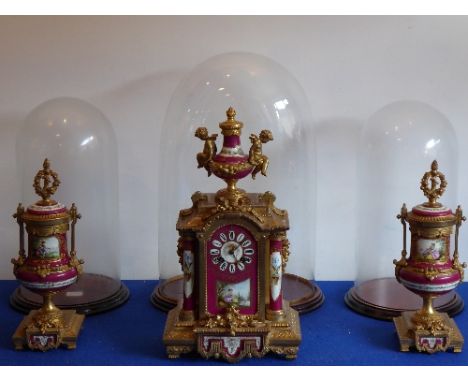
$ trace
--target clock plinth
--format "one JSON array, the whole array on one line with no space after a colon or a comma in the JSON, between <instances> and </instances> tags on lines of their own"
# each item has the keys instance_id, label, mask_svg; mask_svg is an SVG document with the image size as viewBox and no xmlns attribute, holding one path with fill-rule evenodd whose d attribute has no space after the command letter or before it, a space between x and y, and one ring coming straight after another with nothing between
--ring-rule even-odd
<instances>
[{"instance_id":1,"label":"clock plinth","mask_svg":"<svg viewBox=\"0 0 468 382\"><path fill-rule=\"evenodd\" d=\"M169 312L163 337L167 352L169 358L178 358L182 355L196 351L205 358L222 358L230 362L236 362L245 357L262 357L270 352L283 356L287 359L296 359L301 339L300 323L298 312L289 307L288 301L284 300L285 309L282 316L282 320L278 322L268 321L250 326L236 327L233 336L231 327L223 326L222 322L217 325L212 321L194 322L190 323L181 319L182 306L180 304Z\"/></svg>"}]
</instances>

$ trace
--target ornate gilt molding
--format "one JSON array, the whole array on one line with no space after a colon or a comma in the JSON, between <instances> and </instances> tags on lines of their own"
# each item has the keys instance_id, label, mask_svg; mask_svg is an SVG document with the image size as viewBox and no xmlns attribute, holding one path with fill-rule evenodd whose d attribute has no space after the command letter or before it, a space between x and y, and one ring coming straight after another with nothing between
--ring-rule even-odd
<instances>
[{"instance_id":1,"label":"ornate gilt molding","mask_svg":"<svg viewBox=\"0 0 468 382\"><path fill-rule=\"evenodd\" d=\"M43 169L38 171L34 179L33 187L38 195L42 197L42 201L38 202L39 205L47 206L56 204L56 202L50 199L50 196L54 194L60 184L60 181L57 173L50 168L50 161L46 158L43 163Z\"/></svg>"},{"instance_id":2,"label":"ornate gilt molding","mask_svg":"<svg viewBox=\"0 0 468 382\"><path fill-rule=\"evenodd\" d=\"M441 204L436 202L444 193L447 186L447 182L445 176L442 172L438 171L438 164L436 160L434 160L431 165L431 170L425 173L421 179L420 188L428 199L427 206L432 207L439 207Z\"/></svg>"}]
</instances>

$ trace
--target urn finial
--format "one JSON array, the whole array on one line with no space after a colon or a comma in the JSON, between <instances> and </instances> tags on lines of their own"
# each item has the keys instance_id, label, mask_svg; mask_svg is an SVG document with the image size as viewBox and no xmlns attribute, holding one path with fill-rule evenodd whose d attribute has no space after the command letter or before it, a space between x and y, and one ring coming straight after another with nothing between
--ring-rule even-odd
<instances>
[{"instance_id":1,"label":"urn finial","mask_svg":"<svg viewBox=\"0 0 468 382\"><path fill-rule=\"evenodd\" d=\"M220 127L224 136L240 136L241 134L241 130L243 127L243 122L239 121L235 119L236 113L235 109L233 107L229 107L229 108L226 112L227 119L224 121L219 123L219 127Z\"/></svg>"},{"instance_id":2,"label":"urn finial","mask_svg":"<svg viewBox=\"0 0 468 382\"><path fill-rule=\"evenodd\" d=\"M35 175L33 186L37 195L38 195L43 199L37 202L38 205L46 206L51 205L57 204L58 203L50 198L56 191L60 184L60 181L56 172L51 169L50 165L50 161L46 158L43 163L43 168L37 172L36 177Z\"/></svg>"}]
</instances>

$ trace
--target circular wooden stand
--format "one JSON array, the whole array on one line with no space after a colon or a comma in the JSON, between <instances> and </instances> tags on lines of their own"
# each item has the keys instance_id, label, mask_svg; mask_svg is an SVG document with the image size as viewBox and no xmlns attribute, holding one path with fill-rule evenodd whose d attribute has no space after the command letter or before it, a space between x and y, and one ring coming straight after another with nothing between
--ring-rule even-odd
<instances>
[{"instance_id":1,"label":"circular wooden stand","mask_svg":"<svg viewBox=\"0 0 468 382\"><path fill-rule=\"evenodd\" d=\"M422 305L422 299L417 295L411 292L397 282L396 278L383 278L366 281L355 286L349 290L345 297L346 304L353 310L361 314L375 318L385 320L390 320L401 315L404 311L411 311L420 309ZM450 316L454 316L463 310L464 303L461 297L454 291L453 291L434 300L434 306L438 311L446 313Z\"/></svg>"},{"instance_id":2,"label":"circular wooden stand","mask_svg":"<svg viewBox=\"0 0 468 382\"><path fill-rule=\"evenodd\" d=\"M76 283L72 285L63 292L54 296L54 304L61 309L72 309L81 314L90 315L104 312L118 307L125 303L130 297L130 293L127 287L120 281L107 276L97 274L83 273L78 279ZM40 308L42 305L42 297L19 285L10 297L10 305L17 310L23 313L27 313L31 310Z\"/></svg>"}]
</instances>

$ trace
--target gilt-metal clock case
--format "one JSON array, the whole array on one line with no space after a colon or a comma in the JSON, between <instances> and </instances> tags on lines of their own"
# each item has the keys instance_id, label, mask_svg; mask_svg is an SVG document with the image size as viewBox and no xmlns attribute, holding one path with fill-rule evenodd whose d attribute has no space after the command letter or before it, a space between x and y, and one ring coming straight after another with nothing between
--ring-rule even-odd
<instances>
[{"instance_id":1,"label":"gilt-metal clock case","mask_svg":"<svg viewBox=\"0 0 468 382\"><path fill-rule=\"evenodd\" d=\"M274 139L271 132L265 129L258 135L250 134L251 147L247 156L243 153L240 140L243 124L235 119L236 111L229 107L226 121L219 123L224 139L222 150L218 153L216 145L217 134L210 135L204 126L196 130L195 136L204 141L204 150L197 155L198 167L226 181L227 187L214 194L197 192L192 195L192 208L180 210L177 228L179 233L178 254L184 275L183 300L169 313L163 339L169 358L178 358L181 354L196 351L204 357L221 357L233 363L245 357L261 357L270 351L291 358L296 358L301 338L298 314L282 297L282 277L289 255L289 243L285 232L289 229L288 212L275 207L275 197L273 193L248 193L236 186L238 180L251 174L254 179L258 173L265 175L270 161L262 152L262 145Z\"/></svg>"}]
</instances>

